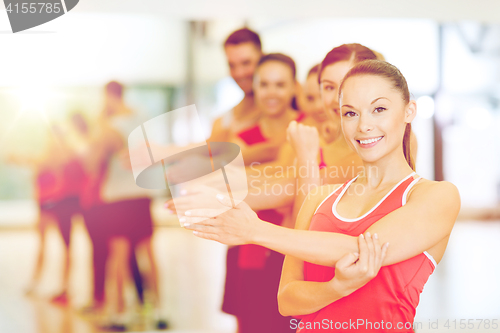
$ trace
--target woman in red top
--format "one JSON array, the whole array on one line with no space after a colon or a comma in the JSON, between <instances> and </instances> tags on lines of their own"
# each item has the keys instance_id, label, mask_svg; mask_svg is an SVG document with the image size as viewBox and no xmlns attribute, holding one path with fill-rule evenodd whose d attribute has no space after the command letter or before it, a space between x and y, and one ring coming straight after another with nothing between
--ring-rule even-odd
<instances>
[{"instance_id":1,"label":"woman in red top","mask_svg":"<svg viewBox=\"0 0 500 333\"><path fill-rule=\"evenodd\" d=\"M460 207L460 199L456 187L448 182L438 182L422 179L414 174L409 145L411 122L416 115L416 104L410 97L406 81L397 68L385 62L369 59L356 65L345 76L339 89L342 130L347 143L362 158L366 171L343 185L327 185L309 193L301 209L294 230L279 227L259 220L244 202L222 214L212 210L188 211L185 227L194 230L197 236L230 244L258 244L286 254L278 297L280 310L283 315L302 316L303 322L291 322L302 332L326 330L412 332L413 319L423 285L443 255ZM357 237L360 233L370 240L372 233L382 243L391 243L379 271L361 265L356 274L348 275L346 267L359 265L355 255L359 250ZM198 216L213 217L200 223ZM226 198L219 198L222 203L228 204Z\"/></svg>"},{"instance_id":2,"label":"woman in red top","mask_svg":"<svg viewBox=\"0 0 500 333\"><path fill-rule=\"evenodd\" d=\"M277 252L272 251L260 246L250 244L228 248L224 297L222 308L224 312L235 315L238 320L238 332L267 332L274 333L291 331L288 327L289 319L280 315L276 298L284 255ZM292 59L282 54L268 54L260 59L255 73L254 86L255 102L262 112L262 116L257 125L240 132L230 140L242 146L243 158L248 148L263 145L279 146L286 141L286 129L291 120L300 120L303 116L291 107L296 88L295 75L295 65ZM285 212L272 209L257 211L259 218L277 225L281 225L288 220L283 218ZM279 165L286 164L289 159L279 158L272 164ZM260 317L260 322L254 319Z\"/></svg>"},{"instance_id":3,"label":"woman in red top","mask_svg":"<svg viewBox=\"0 0 500 333\"><path fill-rule=\"evenodd\" d=\"M58 126L53 124L47 134L47 144L39 157L23 157L11 156L12 162L31 166L36 174L35 188L37 201L39 206L39 220L38 229L40 237L40 244L33 277L26 294L34 294L42 273L46 254L45 247L47 226L53 222L57 225L63 239L65 247L63 253L63 275L61 292L52 298L52 301L60 305L67 305L69 300L67 294L69 282L69 274L71 267L71 262L69 254L71 226L71 217L80 211L78 194L84 177L83 170L70 147L66 144L67 134Z\"/></svg>"}]
</instances>

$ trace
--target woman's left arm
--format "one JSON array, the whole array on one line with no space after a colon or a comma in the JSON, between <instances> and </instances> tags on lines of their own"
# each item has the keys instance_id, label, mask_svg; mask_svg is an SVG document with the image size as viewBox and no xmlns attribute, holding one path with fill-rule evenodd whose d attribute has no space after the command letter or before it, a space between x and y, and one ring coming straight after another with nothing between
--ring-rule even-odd
<instances>
[{"instance_id":1,"label":"woman's left arm","mask_svg":"<svg viewBox=\"0 0 500 333\"><path fill-rule=\"evenodd\" d=\"M429 249L450 235L460 209L460 198L457 188L449 182L426 182L416 185L406 204L385 216L373 224L366 232L377 233L381 243L390 243L390 247L384 260L383 266L394 264L411 258ZM345 253L356 251L356 237L333 233L318 232L297 230L279 230L273 225L268 225L256 232L250 234L254 237L249 241L285 254L295 256L303 260L327 266L333 266Z\"/></svg>"}]
</instances>

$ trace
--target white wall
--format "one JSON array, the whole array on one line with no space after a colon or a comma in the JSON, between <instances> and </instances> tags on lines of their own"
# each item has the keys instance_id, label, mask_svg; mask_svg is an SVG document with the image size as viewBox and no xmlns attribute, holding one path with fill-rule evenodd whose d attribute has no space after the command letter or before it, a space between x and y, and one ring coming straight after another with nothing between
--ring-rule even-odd
<instances>
[{"instance_id":1,"label":"white wall","mask_svg":"<svg viewBox=\"0 0 500 333\"><path fill-rule=\"evenodd\" d=\"M104 14L86 13L80 14L73 12L31 30L14 34L7 32L10 28L7 15L0 15L0 25L2 48L0 67L0 86L100 85L111 79L117 79L127 83L163 83L174 84L183 82L185 76L186 60L186 22L179 19L166 20L150 16L127 14Z\"/></svg>"}]
</instances>

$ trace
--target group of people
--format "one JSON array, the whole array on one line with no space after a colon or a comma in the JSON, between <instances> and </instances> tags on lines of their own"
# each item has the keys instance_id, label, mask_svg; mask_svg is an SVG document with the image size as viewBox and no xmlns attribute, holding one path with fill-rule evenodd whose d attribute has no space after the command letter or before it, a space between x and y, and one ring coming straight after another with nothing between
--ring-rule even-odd
<instances>
[{"instance_id":1,"label":"group of people","mask_svg":"<svg viewBox=\"0 0 500 333\"><path fill-rule=\"evenodd\" d=\"M161 310L157 268L152 245L153 223L150 210L151 198L137 187L131 174L131 168L125 141L129 131L141 123L137 116L125 103L123 97L123 85L113 80L104 87L104 106L96 120L90 122L82 112L71 113L63 123L53 123L47 136L48 141L42 153L34 158L30 158L12 155L11 162L31 166L35 177L35 185L40 214L38 226L40 244L32 281L26 293L37 296L46 254L45 248L47 227L52 224L56 225L64 241L63 284L60 293L52 298L51 302L60 306L71 306L71 296L69 284L72 259L70 255L72 218L78 214L82 215L92 245L93 279L93 290L92 303L81 311L99 318L98 326L113 331L124 331L133 324L125 297L125 287L129 277L134 281L138 303L151 302L154 308L153 319L155 328L164 329L168 327ZM147 269L139 269L138 259L147 264Z\"/></svg>"},{"instance_id":2,"label":"group of people","mask_svg":"<svg viewBox=\"0 0 500 333\"><path fill-rule=\"evenodd\" d=\"M231 75L245 94L241 102L214 122L208 143L224 141L238 144L245 162L248 181L248 195L244 201L235 203L231 196L207 190L205 194L217 197L217 204L202 208L200 194L206 189L189 188L182 197L167 201L166 207L178 214L181 225L197 236L229 245L226 263L226 277L222 310L236 317L239 333L256 332L318 332L324 330L413 332L413 320L423 287L443 255L460 207L460 197L454 184L423 179L414 172L417 142L410 125L417 112L416 102L411 100L406 79L396 67L385 61L382 55L360 44L346 44L335 47L310 71L303 85L297 83L295 62L288 56L280 53L263 54L260 38L254 31L244 28L234 32L225 40L224 47Z\"/></svg>"},{"instance_id":3,"label":"group of people","mask_svg":"<svg viewBox=\"0 0 500 333\"><path fill-rule=\"evenodd\" d=\"M236 202L224 192L208 191L208 195L217 197L216 205L200 207L200 193L207 189L188 188L182 196L166 202L166 207L178 213L181 225L199 237L227 244L226 275L222 311L237 317L238 333L318 332L323 330L411 332L419 296L428 278L442 258L460 207L460 197L454 184L423 179L415 173L417 140L410 126L417 113L417 103L411 99L406 80L400 71L372 49L355 43L336 46L326 54L321 62L311 68L303 85L297 81L295 61L282 53L264 54L258 33L245 28L232 32L223 44L231 76L244 93L243 101L214 121L209 142L232 142L240 147L248 182L248 192L244 201ZM105 328L120 331L128 329L123 286L128 276L133 277L139 301L144 299L143 286L147 286L155 309L155 326L160 329L167 327L161 309L158 276L151 240L153 232L149 197L135 185L123 138L145 121L136 117L123 101L123 85L111 81L105 88L105 105L97 122L91 123L80 113L70 116L67 128L53 126L47 151L39 160L12 158L16 163L28 163L35 169L40 215L40 250L30 294L39 281L44 259L45 230L51 220L57 223L66 247L62 292L52 301L65 306L69 301L68 282L71 262L69 254L72 217L77 213L83 216L93 248L93 310L108 312ZM136 256L140 251L148 262L148 271L140 271ZM112 286L112 290L105 290L106 279ZM221 152L211 150L212 158Z\"/></svg>"}]
</instances>

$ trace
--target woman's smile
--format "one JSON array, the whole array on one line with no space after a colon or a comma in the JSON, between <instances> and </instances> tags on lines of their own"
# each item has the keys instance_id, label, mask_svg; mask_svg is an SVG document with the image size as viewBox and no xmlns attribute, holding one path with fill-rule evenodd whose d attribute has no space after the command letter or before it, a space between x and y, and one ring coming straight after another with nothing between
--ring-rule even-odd
<instances>
[{"instance_id":1,"label":"woman's smile","mask_svg":"<svg viewBox=\"0 0 500 333\"><path fill-rule=\"evenodd\" d=\"M360 147L363 148L371 148L375 146L384 136L378 136L380 137L363 138L355 139Z\"/></svg>"}]
</instances>

